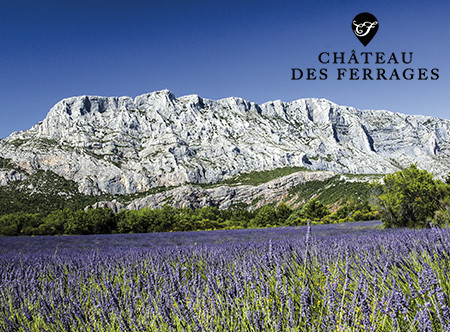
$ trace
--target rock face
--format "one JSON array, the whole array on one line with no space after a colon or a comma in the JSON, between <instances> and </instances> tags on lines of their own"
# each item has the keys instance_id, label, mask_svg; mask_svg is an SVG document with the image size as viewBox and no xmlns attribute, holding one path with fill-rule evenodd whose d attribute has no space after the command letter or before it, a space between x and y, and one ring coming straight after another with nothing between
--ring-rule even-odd
<instances>
[{"instance_id":1,"label":"rock face","mask_svg":"<svg viewBox=\"0 0 450 332\"><path fill-rule=\"evenodd\" d=\"M234 186L222 186L215 188L204 189L190 185L181 186L174 189L135 200L126 206L118 204L114 205L113 210L119 210L124 208L137 210L148 207L151 208L160 208L165 204L170 203L177 208L187 207L196 209L208 206L215 206L221 209L227 209L234 205L241 203L248 205L251 209L255 209L270 203L279 201L286 197L289 190L302 183L313 181L323 181L330 178L336 174L326 171L320 171L318 172L299 172L273 180L257 186L248 185ZM104 202L106 206L112 202Z\"/></svg>"},{"instance_id":2,"label":"rock face","mask_svg":"<svg viewBox=\"0 0 450 332\"><path fill-rule=\"evenodd\" d=\"M14 181L18 181L25 180L28 176L20 171L14 170L0 169L0 186L5 186Z\"/></svg>"},{"instance_id":3,"label":"rock face","mask_svg":"<svg viewBox=\"0 0 450 332\"><path fill-rule=\"evenodd\" d=\"M289 166L303 166L313 170L324 170L342 173L389 173L416 161L419 167L442 177L450 171L450 121L430 117L399 114L386 111L361 110L337 105L325 99L302 99L291 102L274 101L260 105L238 98L211 100L192 95L176 98L170 91L164 90L139 96L135 98L86 96L64 99L52 108L45 119L28 130L14 133L0 141L0 156L11 160L29 174L39 169L50 170L63 177L78 183L80 191L86 194L122 194L140 192L159 186L175 186L191 183L214 183L243 172L272 169Z\"/></svg>"},{"instance_id":4,"label":"rock face","mask_svg":"<svg viewBox=\"0 0 450 332\"><path fill-rule=\"evenodd\" d=\"M119 212L121 210L126 209L126 206L116 200L111 200L113 201L101 201L96 203L89 207L86 207L85 210L88 210L90 207L94 209L101 208L108 208L112 210L115 213Z\"/></svg>"}]
</instances>

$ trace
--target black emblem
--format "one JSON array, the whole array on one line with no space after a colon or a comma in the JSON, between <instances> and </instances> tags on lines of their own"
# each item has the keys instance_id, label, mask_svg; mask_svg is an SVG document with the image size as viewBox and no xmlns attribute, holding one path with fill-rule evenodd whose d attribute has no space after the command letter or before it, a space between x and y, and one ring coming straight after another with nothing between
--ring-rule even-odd
<instances>
[{"instance_id":1,"label":"black emblem","mask_svg":"<svg viewBox=\"0 0 450 332\"><path fill-rule=\"evenodd\" d=\"M364 12L359 14L353 19L352 24L352 29L354 33L361 43L365 46L370 42L375 35L378 29L379 25L378 21L375 16L366 12Z\"/></svg>"}]
</instances>

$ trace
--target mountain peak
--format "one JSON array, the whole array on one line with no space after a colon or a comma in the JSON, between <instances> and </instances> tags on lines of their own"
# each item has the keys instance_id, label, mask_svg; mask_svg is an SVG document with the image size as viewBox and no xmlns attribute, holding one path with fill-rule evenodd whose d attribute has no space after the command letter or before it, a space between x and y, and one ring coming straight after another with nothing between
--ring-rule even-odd
<instances>
[{"instance_id":1,"label":"mountain peak","mask_svg":"<svg viewBox=\"0 0 450 332\"><path fill-rule=\"evenodd\" d=\"M213 183L241 173L287 167L306 167L312 170L327 170L343 173L388 173L417 162L419 166L440 176L446 175L450 170L450 121L428 117L403 115L385 111L365 111L338 105L326 99L312 98L285 102L278 100L259 105L241 98L231 97L218 100L205 99L195 94L177 97L168 89L132 97L79 96L64 99L55 105L44 120L29 130L16 133L0 141L0 156L11 159L27 171L50 170L77 183L82 192L90 194L108 193L117 194L140 192L159 186L172 186L187 183Z\"/></svg>"}]
</instances>

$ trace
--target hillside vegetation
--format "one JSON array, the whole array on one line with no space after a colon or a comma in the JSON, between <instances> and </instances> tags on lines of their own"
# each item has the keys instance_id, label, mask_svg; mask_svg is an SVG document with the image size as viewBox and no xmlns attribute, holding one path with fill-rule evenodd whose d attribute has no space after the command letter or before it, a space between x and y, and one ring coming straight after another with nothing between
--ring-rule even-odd
<instances>
[{"instance_id":1,"label":"hillside vegetation","mask_svg":"<svg viewBox=\"0 0 450 332\"><path fill-rule=\"evenodd\" d=\"M98 200L111 197L88 196L79 193L74 182L65 180L50 171L39 171L23 181L17 181L6 187L0 187L0 205L2 212L0 219L0 235L44 235L134 233L270 227L306 225L308 220L314 224L323 224L377 219L382 218L384 227L427 227L431 224L444 227L448 222L450 213L450 185L434 179L430 173L418 169L415 164L406 169L386 176L382 180L371 183L367 182L367 177L350 176L352 181L343 176L335 176L324 181L311 181L294 187L282 201L270 203L255 210L249 210L245 204L237 204L226 210L221 210L213 205L198 209L184 208L175 208L168 204L160 209L123 210L116 214L110 209L83 209ZM254 173L240 176L238 182L235 178L233 183L269 181L274 175L287 174L294 169L284 169L271 172ZM133 196L127 195L114 198L124 201L131 200ZM155 187L155 191L165 189Z\"/></svg>"}]
</instances>

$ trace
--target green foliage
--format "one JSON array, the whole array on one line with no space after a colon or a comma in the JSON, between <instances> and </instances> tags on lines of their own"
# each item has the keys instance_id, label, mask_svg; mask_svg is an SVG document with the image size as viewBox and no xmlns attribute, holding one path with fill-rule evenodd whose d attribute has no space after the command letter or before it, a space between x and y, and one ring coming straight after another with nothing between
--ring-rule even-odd
<instances>
[{"instance_id":1,"label":"green foliage","mask_svg":"<svg viewBox=\"0 0 450 332\"><path fill-rule=\"evenodd\" d=\"M173 231L186 231L256 227L265 227L306 224L308 218L314 223L347 222L357 220L367 220L377 218L378 213L366 202L371 190L366 183L358 182L357 176L352 176L354 182L346 182L339 176L323 181L313 181L298 186L291 191L288 198L290 202L309 201L314 197L312 201L303 205L293 211L284 201L276 207L272 204L254 211L248 211L249 205L240 202L226 210L220 210L216 207L207 207L200 209L177 209L170 206L172 198L170 196L162 209L145 209L138 211L122 211L116 214L107 209L82 209L102 200L115 200L125 203L136 198L170 189L165 187L154 188L147 192L118 196L105 195L101 196L89 196L81 194L76 183L65 179L50 171L37 171L25 180L12 182L7 186L0 187L0 235L43 235L158 232ZM293 172L305 170L299 167L289 167L275 170L244 174L224 182L256 185ZM14 167L7 159L0 159L0 165L7 167ZM437 217L445 218L447 211L441 210ZM329 209L335 208L341 207L332 214Z\"/></svg>"},{"instance_id":2,"label":"green foliage","mask_svg":"<svg viewBox=\"0 0 450 332\"><path fill-rule=\"evenodd\" d=\"M117 233L142 233L155 231L154 230L157 223L158 215L158 211L150 209L143 209L139 211L122 210L116 215L117 219Z\"/></svg>"},{"instance_id":3,"label":"green foliage","mask_svg":"<svg viewBox=\"0 0 450 332\"><path fill-rule=\"evenodd\" d=\"M289 226L295 226L306 225L307 223L307 219L303 217L301 208L294 210L289 217L284 223L284 225Z\"/></svg>"},{"instance_id":4,"label":"green foliage","mask_svg":"<svg viewBox=\"0 0 450 332\"><path fill-rule=\"evenodd\" d=\"M383 180L383 184L374 184L381 192L378 199L384 227L428 227L430 220L440 208L440 204L439 200L442 196L442 190L439 189L439 183L433 179L432 174L418 168L416 164L412 164L406 169L385 176Z\"/></svg>"},{"instance_id":5,"label":"green foliage","mask_svg":"<svg viewBox=\"0 0 450 332\"><path fill-rule=\"evenodd\" d=\"M316 180L303 183L293 188L289 192L289 197L295 198L297 202L306 202L314 198L318 198L322 204L329 205L333 204L340 201L342 204L353 199L364 201L368 199L372 194L373 189L369 185L367 182L359 181L346 181L338 175L323 181ZM350 177L357 178L356 174Z\"/></svg>"},{"instance_id":6,"label":"green foliage","mask_svg":"<svg viewBox=\"0 0 450 332\"><path fill-rule=\"evenodd\" d=\"M448 225L450 220L450 196L446 196L440 203L441 203L441 207L435 213L433 221L432 219L432 224L436 224L441 226L446 225Z\"/></svg>"},{"instance_id":7,"label":"green foliage","mask_svg":"<svg viewBox=\"0 0 450 332\"><path fill-rule=\"evenodd\" d=\"M368 200L363 201L352 199L343 204L334 212L330 212L326 205L323 204L316 199L314 199L294 210L287 220L283 224L287 226L306 225L309 219L313 224L322 223L328 224L329 223L337 223L358 221L371 220L375 220L379 219L379 213L373 206L369 204Z\"/></svg>"},{"instance_id":8,"label":"green foliage","mask_svg":"<svg viewBox=\"0 0 450 332\"><path fill-rule=\"evenodd\" d=\"M86 214L85 218L83 219L87 221L87 226L86 228L87 234L107 234L112 232L116 228L116 224L115 215L111 209L104 208L102 209L88 209L85 214Z\"/></svg>"},{"instance_id":9,"label":"green foliage","mask_svg":"<svg viewBox=\"0 0 450 332\"><path fill-rule=\"evenodd\" d=\"M54 210L67 208L72 210L81 209L102 200L112 199L109 195L97 196L92 196L81 194L78 190L78 185L73 181L64 179L51 171L45 171L39 170L22 181L15 181L6 186L0 186L0 216L13 213L20 211L30 213L49 213Z\"/></svg>"},{"instance_id":10,"label":"green foliage","mask_svg":"<svg viewBox=\"0 0 450 332\"><path fill-rule=\"evenodd\" d=\"M0 157L0 169L14 169L14 165L10 159L8 159Z\"/></svg>"},{"instance_id":11,"label":"green foliage","mask_svg":"<svg viewBox=\"0 0 450 332\"><path fill-rule=\"evenodd\" d=\"M308 219L314 221L320 221L326 216L330 214L330 212L327 207L316 199L312 199L307 203L300 208L296 209L290 216L286 221L286 225L305 225Z\"/></svg>"},{"instance_id":12,"label":"green foliage","mask_svg":"<svg viewBox=\"0 0 450 332\"><path fill-rule=\"evenodd\" d=\"M283 176L289 175L296 172L304 171L308 171L308 169L301 167L287 167L283 168L278 168L273 170L259 171L255 171L248 173L241 174L221 182L219 183L222 185L226 184L227 185L254 185L254 186L262 184Z\"/></svg>"},{"instance_id":13,"label":"green foliage","mask_svg":"<svg viewBox=\"0 0 450 332\"><path fill-rule=\"evenodd\" d=\"M250 211L234 209L226 210L220 210L215 207L206 207L194 210L187 208L176 209L168 204L159 209L123 210L116 214L109 209L91 209L85 210L58 209L45 214L34 214L19 212L5 215L0 218L0 234L9 236L24 235L53 235L74 234L72 235L123 233L133 233L204 230L242 228L248 227L251 220L255 218L256 213ZM273 224L273 218L260 225L264 227L268 223Z\"/></svg>"},{"instance_id":14,"label":"green foliage","mask_svg":"<svg viewBox=\"0 0 450 332\"><path fill-rule=\"evenodd\" d=\"M32 141L35 146L41 149L48 149L56 146L59 144L57 140L41 137L43 138L37 138Z\"/></svg>"},{"instance_id":15,"label":"green foliage","mask_svg":"<svg viewBox=\"0 0 450 332\"><path fill-rule=\"evenodd\" d=\"M284 224L288 218L289 218L292 213L292 209L284 202L281 202L278 206L276 210L276 217L278 221L279 224Z\"/></svg>"},{"instance_id":16,"label":"green foliage","mask_svg":"<svg viewBox=\"0 0 450 332\"><path fill-rule=\"evenodd\" d=\"M321 203L316 199L313 199L306 204L303 209L302 214L304 218L316 220L324 217L330 213L326 206Z\"/></svg>"},{"instance_id":17,"label":"green foliage","mask_svg":"<svg viewBox=\"0 0 450 332\"><path fill-rule=\"evenodd\" d=\"M69 216L73 212L66 209L64 210L56 210L47 215L43 220L43 223L38 226L39 234L46 235L59 235L64 234L64 225Z\"/></svg>"},{"instance_id":18,"label":"green foliage","mask_svg":"<svg viewBox=\"0 0 450 332\"><path fill-rule=\"evenodd\" d=\"M226 229L245 228L250 227L250 222L252 218L256 215L256 213L248 210L246 206L241 206L237 207L233 207L227 210L222 210L221 215L224 220L223 225L225 230Z\"/></svg>"},{"instance_id":19,"label":"green foliage","mask_svg":"<svg viewBox=\"0 0 450 332\"><path fill-rule=\"evenodd\" d=\"M112 233L116 228L116 217L112 211L108 209L91 209L86 211L78 210L63 209L61 210L55 210L45 215L20 212L6 215L0 218L0 234L5 235L49 235L78 234L82 235L89 234L105 234Z\"/></svg>"},{"instance_id":20,"label":"green foliage","mask_svg":"<svg viewBox=\"0 0 450 332\"><path fill-rule=\"evenodd\" d=\"M34 214L22 212L17 212L17 213L4 216L0 219L0 234L7 235L34 235L38 234L36 228L39 224L42 217L42 215L38 214Z\"/></svg>"},{"instance_id":21,"label":"green foliage","mask_svg":"<svg viewBox=\"0 0 450 332\"><path fill-rule=\"evenodd\" d=\"M1 218L0 227L0 234L9 236L22 235L31 235L35 234L31 231L39 224L40 214L31 214L23 212L19 212L14 214L8 215Z\"/></svg>"},{"instance_id":22,"label":"green foliage","mask_svg":"<svg viewBox=\"0 0 450 332\"><path fill-rule=\"evenodd\" d=\"M15 139L9 142L9 143L16 147L20 147L20 146L29 142L29 139Z\"/></svg>"},{"instance_id":23,"label":"green foliage","mask_svg":"<svg viewBox=\"0 0 450 332\"><path fill-rule=\"evenodd\" d=\"M284 201L276 207L269 205L264 206L256 211L250 211L243 208L234 207L226 210L220 210L216 207L209 206L200 209L174 208L168 204L159 209L123 210L116 214L109 209L72 210L67 208L57 209L47 213L31 213L19 212L5 215L0 218L0 235L53 235L74 234L72 235L123 233L133 233L230 229L254 227L263 227L305 225L308 218L314 223L346 222L360 220L369 220L377 218L377 212L366 202L348 203L332 214L326 206L316 200L312 200L303 206L293 211Z\"/></svg>"},{"instance_id":24,"label":"green foliage","mask_svg":"<svg viewBox=\"0 0 450 332\"><path fill-rule=\"evenodd\" d=\"M448 226L450 222L450 183L443 184L438 182L439 202L439 206L438 210L434 213L434 218L430 220L430 223L439 226Z\"/></svg>"},{"instance_id":25,"label":"green foliage","mask_svg":"<svg viewBox=\"0 0 450 332\"><path fill-rule=\"evenodd\" d=\"M339 222L358 221L375 220L380 218L379 212L371 205L369 204L368 200L360 201L350 200L347 204L343 205L336 211L327 216L326 221L329 222Z\"/></svg>"},{"instance_id":26,"label":"green foliage","mask_svg":"<svg viewBox=\"0 0 450 332\"><path fill-rule=\"evenodd\" d=\"M252 220L251 225L254 227L265 227L269 225L274 225L278 224L278 220L275 208L269 205L265 205L260 209L254 219Z\"/></svg>"},{"instance_id":27,"label":"green foliage","mask_svg":"<svg viewBox=\"0 0 450 332\"><path fill-rule=\"evenodd\" d=\"M172 186L164 187L166 186L161 186L159 187L155 187L150 189L146 191L129 194L122 195L115 197L118 201L124 204L130 203L132 201L136 199L148 196L154 194L159 193L170 190L176 187Z\"/></svg>"},{"instance_id":28,"label":"green foliage","mask_svg":"<svg viewBox=\"0 0 450 332\"><path fill-rule=\"evenodd\" d=\"M292 209L284 202L281 202L276 208L271 205L266 205L257 210L254 218L250 222L250 227L270 227L275 226L286 225L286 222L292 213Z\"/></svg>"}]
</instances>

